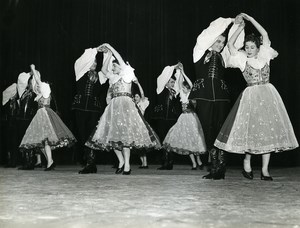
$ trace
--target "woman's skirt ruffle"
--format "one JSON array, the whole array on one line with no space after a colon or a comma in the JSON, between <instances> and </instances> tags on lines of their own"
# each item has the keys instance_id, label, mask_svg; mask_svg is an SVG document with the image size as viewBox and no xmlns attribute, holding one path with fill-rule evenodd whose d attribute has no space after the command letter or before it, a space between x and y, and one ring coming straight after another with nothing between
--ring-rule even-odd
<instances>
[{"instance_id":1,"label":"woman's skirt ruffle","mask_svg":"<svg viewBox=\"0 0 300 228\"><path fill-rule=\"evenodd\" d=\"M76 140L72 133L62 121L58 115L50 108L40 108L35 115L32 120L27 129L20 145L20 148L23 149L44 148L45 144L50 145L51 149L55 149L61 147L72 146L76 141Z\"/></svg>"}]
</instances>

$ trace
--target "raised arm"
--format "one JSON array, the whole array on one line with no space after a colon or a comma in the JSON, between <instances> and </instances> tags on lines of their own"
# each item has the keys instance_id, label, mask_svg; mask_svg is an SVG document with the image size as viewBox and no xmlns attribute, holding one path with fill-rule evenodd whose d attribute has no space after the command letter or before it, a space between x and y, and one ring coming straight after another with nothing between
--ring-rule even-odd
<instances>
[{"instance_id":1,"label":"raised arm","mask_svg":"<svg viewBox=\"0 0 300 228\"><path fill-rule=\"evenodd\" d=\"M245 24L243 20L242 21L240 16L237 16L236 19L237 22L236 23L238 24L238 28L236 30L232 35L228 41L228 44L227 45L229 50L231 54L233 54L235 49L236 49L234 45L238 37L243 30L245 26Z\"/></svg>"},{"instance_id":2,"label":"raised arm","mask_svg":"<svg viewBox=\"0 0 300 228\"><path fill-rule=\"evenodd\" d=\"M113 55L119 63L120 66L126 65L126 64L121 56L110 44L106 43L103 44L99 47L102 48L106 48L110 51L111 51Z\"/></svg>"},{"instance_id":3,"label":"raised arm","mask_svg":"<svg viewBox=\"0 0 300 228\"><path fill-rule=\"evenodd\" d=\"M40 75L38 71L36 71L35 66L36 65L32 64L30 65L31 69L31 70L33 74L33 76L39 86L41 84Z\"/></svg>"},{"instance_id":4,"label":"raised arm","mask_svg":"<svg viewBox=\"0 0 300 228\"><path fill-rule=\"evenodd\" d=\"M243 18L247 20L253 24L253 25L258 31L261 35L263 39L263 44L269 44L270 42L268 34L266 30L252 17L244 13L242 13Z\"/></svg>"},{"instance_id":5,"label":"raised arm","mask_svg":"<svg viewBox=\"0 0 300 228\"><path fill-rule=\"evenodd\" d=\"M187 76L184 71L183 64L179 62L177 65L177 69L180 70L181 76L180 74L176 80L176 84L178 84L178 87L179 91L182 90L182 85L185 80L190 86L191 88L193 84L191 81Z\"/></svg>"},{"instance_id":6,"label":"raised arm","mask_svg":"<svg viewBox=\"0 0 300 228\"><path fill-rule=\"evenodd\" d=\"M108 55L107 56L104 61L101 69L102 73L105 75L107 74L109 70L108 70L112 55L112 52L108 50L105 50L107 51L103 51L105 52L104 55Z\"/></svg>"},{"instance_id":7,"label":"raised arm","mask_svg":"<svg viewBox=\"0 0 300 228\"><path fill-rule=\"evenodd\" d=\"M179 91L178 91L179 93L182 89L182 84L184 80L183 76L182 77L179 73L178 79L177 77L176 82L178 86ZM181 63L178 63L176 71L177 70L179 70L180 73L180 70L183 75L183 66Z\"/></svg>"},{"instance_id":8,"label":"raised arm","mask_svg":"<svg viewBox=\"0 0 300 228\"><path fill-rule=\"evenodd\" d=\"M145 98L143 89L138 80L137 78L136 80L132 81L136 84L137 84L138 87L141 95L141 99L143 100Z\"/></svg>"}]
</instances>

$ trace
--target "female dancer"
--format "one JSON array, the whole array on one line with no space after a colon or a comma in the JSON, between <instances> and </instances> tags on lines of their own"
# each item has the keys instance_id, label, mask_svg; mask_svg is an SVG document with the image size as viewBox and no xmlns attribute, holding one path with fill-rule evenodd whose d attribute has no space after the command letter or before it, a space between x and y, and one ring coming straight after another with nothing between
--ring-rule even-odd
<instances>
[{"instance_id":1,"label":"female dancer","mask_svg":"<svg viewBox=\"0 0 300 228\"><path fill-rule=\"evenodd\" d=\"M56 113L50 108L51 94L51 90L49 84L41 81L39 72L35 70L35 67L32 63L31 68L35 81L34 90L37 95L35 99L38 103L39 108L36 114L29 125L23 138L20 145L20 149L24 149L41 148L46 158L47 162L47 168L44 170L46 171L54 170L55 164L52 158L52 149L56 148L61 147L69 146L76 142L75 138Z\"/></svg>"},{"instance_id":2,"label":"female dancer","mask_svg":"<svg viewBox=\"0 0 300 228\"><path fill-rule=\"evenodd\" d=\"M109 44L104 44L99 47L106 54L111 56L104 59L102 70L103 75L108 79L110 85L108 99L108 104L104 112L99 121L95 131L86 143L87 146L93 149L113 149L119 160L119 165L116 171L116 175L122 173L127 176L131 173L130 164L130 148L134 147L139 148L159 147L160 143L154 132L144 121L140 115L131 96L131 90L132 82L137 81L133 71L134 69L128 64L126 64L118 52ZM112 58L114 58L118 61L111 64ZM112 65L112 69L110 70L110 65Z\"/></svg>"},{"instance_id":3,"label":"female dancer","mask_svg":"<svg viewBox=\"0 0 300 228\"><path fill-rule=\"evenodd\" d=\"M191 159L192 163L192 170L196 170L198 164L201 169L202 163L199 155L206 152L206 147L202 127L197 115L193 110L193 106L192 102L187 99L191 91L192 83L188 77L185 74L183 70L183 65L179 62L176 72L178 86L182 108L182 113L179 117L175 125L170 129L165 138L163 142L163 147L168 151L173 151L176 153L183 155L189 155ZM194 155L197 157L197 163L196 163Z\"/></svg>"},{"instance_id":4,"label":"female dancer","mask_svg":"<svg viewBox=\"0 0 300 228\"><path fill-rule=\"evenodd\" d=\"M270 60L274 59L278 54L275 50L270 47L270 42L267 31L253 18L243 13L240 15L246 20L252 23L262 37L262 45L260 45L260 38L250 35L246 36L244 43L244 50L240 50L236 49L234 44L238 36L244 28L245 24L241 23L238 28L230 39L228 45L231 55L229 62L232 66L240 69L248 86L242 93L236 102L225 122L215 142L215 146L223 150L234 153L245 154L243 176L249 179L253 179L253 174L250 163L252 154L262 155L262 161L261 180L273 180L269 173L268 168L271 152L279 152L296 148L298 145L289 117L281 98L274 86L269 82L270 64Z\"/></svg>"}]
</instances>

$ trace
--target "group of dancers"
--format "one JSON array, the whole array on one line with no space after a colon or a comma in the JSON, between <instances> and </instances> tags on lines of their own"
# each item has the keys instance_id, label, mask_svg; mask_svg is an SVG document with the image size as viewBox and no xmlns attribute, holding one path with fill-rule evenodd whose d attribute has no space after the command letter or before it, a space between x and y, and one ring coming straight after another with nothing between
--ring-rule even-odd
<instances>
[{"instance_id":1,"label":"group of dancers","mask_svg":"<svg viewBox=\"0 0 300 228\"><path fill-rule=\"evenodd\" d=\"M96 48L87 49L75 63L75 69L77 93L74 98L72 108L75 112L77 130L79 134L75 137L51 107L52 96L49 84L42 81L41 75L32 63L30 73L21 73L17 81L3 92L3 105L8 104L10 117L14 115L17 105L21 111L17 115L24 134L19 147L23 154L24 165L20 169L32 169L41 163L40 154L37 155L37 163L33 165L33 156L37 150L43 153L47 161L46 171L54 170L55 164L52 157L52 149L73 145L76 141L82 152L79 156L85 164L79 174L96 173L95 151L114 151L118 159L115 174L131 175L130 160L132 148L140 154L141 168L148 168L146 151L157 150L163 151L163 164L158 170L173 170L173 152L190 157L193 170L204 167L199 155L208 154L211 165L208 174L202 178L216 180L225 178L226 166L226 152L241 154L245 154L242 174L245 178L253 179L254 175L251 166L251 158L253 154L262 156L261 180L273 180L268 169L271 153L296 149L298 145L289 117L280 96L274 86L269 82L270 72L270 61L279 55L270 45L268 33L252 16L242 13L233 18L219 18L213 21L197 38L193 53L196 76L194 84L185 73L182 62L165 67L157 79L157 101L151 114L153 121L150 125L143 116L149 102L130 64L124 61L120 54L109 44L105 43ZM239 68L247 84L246 88L240 95L231 110L228 88L224 79L224 73L227 67ZM252 34L245 36L244 30L246 23L252 23L261 36L257 37ZM103 53L102 71L96 72L97 63L96 58L97 53ZM132 94L132 84L137 84L140 92ZM12 150L8 149L8 158L12 158Z\"/></svg>"}]
</instances>

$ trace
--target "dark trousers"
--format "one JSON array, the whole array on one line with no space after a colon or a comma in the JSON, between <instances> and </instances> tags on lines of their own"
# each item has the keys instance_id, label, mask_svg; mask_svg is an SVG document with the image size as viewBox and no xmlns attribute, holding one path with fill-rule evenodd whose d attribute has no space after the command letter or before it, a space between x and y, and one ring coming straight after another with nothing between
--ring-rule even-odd
<instances>
[{"instance_id":1,"label":"dark trousers","mask_svg":"<svg viewBox=\"0 0 300 228\"><path fill-rule=\"evenodd\" d=\"M220 101L216 102L211 101L197 100L196 111L202 126L204 134L208 152L206 156L200 156L205 164L209 162L208 154L210 156L212 165L211 172L214 176L216 173L220 173L225 174L225 163L226 165L225 157L226 153L225 152L214 147L214 143L230 110L230 102Z\"/></svg>"},{"instance_id":2,"label":"dark trousers","mask_svg":"<svg viewBox=\"0 0 300 228\"><path fill-rule=\"evenodd\" d=\"M89 148L88 148L84 145L85 143L96 128L97 122L99 121L100 117L100 113L87 111L75 110L76 124L76 130L75 132L77 133L76 137L78 141L78 144L76 150L75 160L80 163L80 164L85 165L87 161L87 155L90 150Z\"/></svg>"},{"instance_id":3,"label":"dark trousers","mask_svg":"<svg viewBox=\"0 0 300 228\"><path fill-rule=\"evenodd\" d=\"M18 130L16 118L12 117L9 117L8 119L2 122L1 131L3 130L3 141L5 145L4 148L4 157L5 165L8 167L13 167L19 164L21 160L21 156L18 152L18 137L17 139Z\"/></svg>"},{"instance_id":4,"label":"dark trousers","mask_svg":"<svg viewBox=\"0 0 300 228\"><path fill-rule=\"evenodd\" d=\"M197 114L202 126L205 138L206 146L207 144L207 149L210 150L214 147L214 143L227 116L230 110L230 102L216 102L200 100L197 100L196 111Z\"/></svg>"},{"instance_id":5,"label":"dark trousers","mask_svg":"<svg viewBox=\"0 0 300 228\"><path fill-rule=\"evenodd\" d=\"M169 130L176 122L178 120L169 120L161 119L157 119L153 121L153 127L159 138L161 143L163 143L163 141ZM173 165L173 153L171 152L167 152L166 150L162 149L160 151L161 161L163 166L172 165Z\"/></svg>"},{"instance_id":6,"label":"dark trousers","mask_svg":"<svg viewBox=\"0 0 300 228\"><path fill-rule=\"evenodd\" d=\"M32 119L19 119L21 118L17 119L17 123L18 127L17 128L17 134L16 134L18 151L18 156L21 156L22 158L23 167L33 166L34 160L33 162L33 157L34 151L40 151L38 150L24 150L26 149L21 150L19 149L19 145L20 145L23 138L30 123Z\"/></svg>"}]
</instances>

